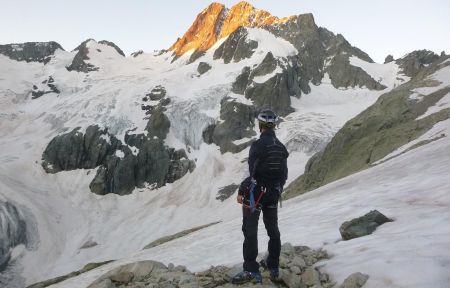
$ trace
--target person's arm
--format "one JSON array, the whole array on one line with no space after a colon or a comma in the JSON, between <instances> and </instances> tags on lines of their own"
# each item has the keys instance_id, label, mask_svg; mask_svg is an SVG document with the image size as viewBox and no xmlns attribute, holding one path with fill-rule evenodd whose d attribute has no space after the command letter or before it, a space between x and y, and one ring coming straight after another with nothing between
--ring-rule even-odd
<instances>
[{"instance_id":1,"label":"person's arm","mask_svg":"<svg viewBox=\"0 0 450 288\"><path fill-rule=\"evenodd\" d=\"M287 159L284 159L283 162L283 176L281 188L283 188L283 187L285 184L287 180L288 176L288 170L287 163Z\"/></svg>"},{"instance_id":2,"label":"person's arm","mask_svg":"<svg viewBox=\"0 0 450 288\"><path fill-rule=\"evenodd\" d=\"M289 153L287 151L286 147L285 149L286 157L283 161L283 172L282 187L284 186L287 180L288 176L287 157L288 159Z\"/></svg>"},{"instance_id":3,"label":"person's arm","mask_svg":"<svg viewBox=\"0 0 450 288\"><path fill-rule=\"evenodd\" d=\"M252 143L249 153L248 163L249 167L249 172L251 177L254 177L258 159L259 158L260 150L258 146L258 141L256 141Z\"/></svg>"}]
</instances>

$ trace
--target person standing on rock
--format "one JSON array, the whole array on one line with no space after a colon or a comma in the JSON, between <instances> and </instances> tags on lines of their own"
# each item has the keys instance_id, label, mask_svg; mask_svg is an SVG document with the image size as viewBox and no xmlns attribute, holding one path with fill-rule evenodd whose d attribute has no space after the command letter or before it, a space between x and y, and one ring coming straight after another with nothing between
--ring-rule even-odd
<instances>
[{"instance_id":1,"label":"person standing on rock","mask_svg":"<svg viewBox=\"0 0 450 288\"><path fill-rule=\"evenodd\" d=\"M257 117L261 134L259 139L253 143L250 149L248 161L250 176L243 181L240 186L237 198L237 202L243 205L243 221L242 230L244 235L243 252L244 263L243 264L243 271L233 277L232 284L242 284L248 282L262 283L262 278L259 268L259 264L256 260L258 253L258 245L257 232L259 217L262 210L264 224L269 237L268 250L269 254L266 263L268 270L269 268L271 280L277 280L279 276L279 259L281 246L280 235L278 225L277 206L288 174L287 161L289 154L285 146L276 138L274 130L278 117L275 113L269 110L263 110Z\"/></svg>"}]
</instances>

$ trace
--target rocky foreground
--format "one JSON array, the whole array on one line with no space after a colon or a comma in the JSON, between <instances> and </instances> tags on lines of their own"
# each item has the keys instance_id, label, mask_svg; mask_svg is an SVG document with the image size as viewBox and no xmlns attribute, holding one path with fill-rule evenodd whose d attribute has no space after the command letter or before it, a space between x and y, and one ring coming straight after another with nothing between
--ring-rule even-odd
<instances>
[{"instance_id":1,"label":"rocky foreground","mask_svg":"<svg viewBox=\"0 0 450 288\"><path fill-rule=\"evenodd\" d=\"M234 285L230 284L231 278L241 270L241 265L237 265L233 267L219 266L213 266L207 270L202 272L193 273L183 266L177 266L170 264L167 266L159 262L153 261L140 261L142 262L131 263L117 268L103 275L88 287L91 288L98 288L131 287L135 288L148 287L181 287L185 288L204 287L237 287ZM294 246L286 242L282 247L280 259L280 280L276 282L272 282L269 278L269 273L267 269L262 268L263 284L250 284L238 285L241 287L275 287L304 288L308 287L321 288L337 287L348 288L358 288L363 286L369 277L360 273L351 274L339 287L325 272L321 271L320 266L314 265L319 261L328 258L326 251L320 250L314 250L304 246ZM264 260L261 260L262 267L264 267Z\"/></svg>"}]
</instances>

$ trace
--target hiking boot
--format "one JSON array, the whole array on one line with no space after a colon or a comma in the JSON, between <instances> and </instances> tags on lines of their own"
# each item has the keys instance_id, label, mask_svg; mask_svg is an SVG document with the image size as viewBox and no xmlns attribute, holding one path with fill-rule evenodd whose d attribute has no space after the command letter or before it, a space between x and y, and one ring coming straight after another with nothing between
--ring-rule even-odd
<instances>
[{"instance_id":1,"label":"hiking boot","mask_svg":"<svg viewBox=\"0 0 450 288\"><path fill-rule=\"evenodd\" d=\"M231 282L233 283L231 284L242 284L251 282L252 283L262 283L262 276L260 272L256 272L242 271L233 277Z\"/></svg>"},{"instance_id":2,"label":"hiking boot","mask_svg":"<svg viewBox=\"0 0 450 288\"><path fill-rule=\"evenodd\" d=\"M279 268L271 268L269 269L270 275L270 280L273 281L279 281Z\"/></svg>"}]
</instances>

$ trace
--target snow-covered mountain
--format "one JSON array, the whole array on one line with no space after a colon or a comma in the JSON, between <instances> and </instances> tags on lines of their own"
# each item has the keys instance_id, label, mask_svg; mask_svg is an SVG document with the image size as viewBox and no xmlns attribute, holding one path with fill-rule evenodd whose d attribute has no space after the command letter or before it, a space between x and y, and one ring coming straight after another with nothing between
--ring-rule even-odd
<instances>
[{"instance_id":1,"label":"snow-covered mountain","mask_svg":"<svg viewBox=\"0 0 450 288\"><path fill-rule=\"evenodd\" d=\"M249 145L259 135L253 119L261 108L271 108L283 117L276 133L289 149L289 192L298 190L308 160L314 155L319 161L309 161L305 175L313 173L314 188L353 173L381 159L375 167L330 184L306 195L287 201L279 216L283 241L330 250L333 257L325 262L327 271L340 282L348 274L358 271L371 275L366 287L442 287L448 282L450 230L429 225L445 225L450 218L447 174L449 114L448 98L450 77L448 55L417 51L385 64L374 63L366 53L348 43L344 37L317 26L311 13L279 19L242 1L229 9L215 2L201 12L190 29L167 50L151 54L140 52L127 57L113 42L88 39L70 53L54 42L0 45L0 232L0 283L13 287L20 287L77 270L91 262L118 260L63 283L57 287L85 287L102 273L120 264L146 259L187 265L194 271L218 264L234 264L240 261L240 208L231 196L247 171L246 159ZM359 140L368 129L352 134L337 132L372 126L364 124L384 114L370 115L370 109L383 112L389 99L402 103L418 103L411 106L398 104L390 113L408 114L407 118L385 117L392 120L413 122L422 117L432 120L418 121L419 129L379 152L376 157L348 173L339 173L345 159L333 158L355 142L342 140L343 134ZM344 221L373 209L381 209L396 220L370 237L338 243L338 227ZM222 221L199 232L151 249L140 250L152 241L190 228ZM326 175L314 170L331 162L339 168ZM426 265L432 265L432 273L421 279L414 273ZM381 136L399 137L388 120ZM379 265L395 266L399 273ZM359 114L351 126L343 125Z\"/></svg>"}]
</instances>

